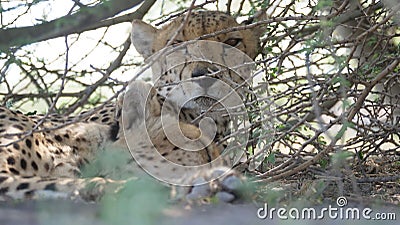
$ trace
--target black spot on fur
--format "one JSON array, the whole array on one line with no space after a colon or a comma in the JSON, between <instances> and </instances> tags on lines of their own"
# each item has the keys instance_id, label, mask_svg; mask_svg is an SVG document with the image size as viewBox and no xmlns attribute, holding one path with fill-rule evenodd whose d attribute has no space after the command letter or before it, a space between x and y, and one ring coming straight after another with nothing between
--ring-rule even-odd
<instances>
[{"instance_id":1,"label":"black spot on fur","mask_svg":"<svg viewBox=\"0 0 400 225\"><path fill-rule=\"evenodd\" d=\"M25 198L32 198L35 192L34 190L29 190L31 191L26 191L24 194Z\"/></svg>"},{"instance_id":2,"label":"black spot on fur","mask_svg":"<svg viewBox=\"0 0 400 225\"><path fill-rule=\"evenodd\" d=\"M0 194L4 194L8 192L9 188L7 187L2 187L4 188L0 188Z\"/></svg>"},{"instance_id":3,"label":"black spot on fur","mask_svg":"<svg viewBox=\"0 0 400 225\"><path fill-rule=\"evenodd\" d=\"M40 159L42 158L41 154L38 152L36 152L37 157Z\"/></svg>"},{"instance_id":4,"label":"black spot on fur","mask_svg":"<svg viewBox=\"0 0 400 225\"><path fill-rule=\"evenodd\" d=\"M220 16L219 20L220 19L222 21L226 21L228 18L225 16Z\"/></svg>"},{"instance_id":5,"label":"black spot on fur","mask_svg":"<svg viewBox=\"0 0 400 225\"><path fill-rule=\"evenodd\" d=\"M46 178L42 178L36 182L39 182L37 183L44 182L55 181L58 179L56 178L44 177Z\"/></svg>"},{"instance_id":6,"label":"black spot on fur","mask_svg":"<svg viewBox=\"0 0 400 225\"><path fill-rule=\"evenodd\" d=\"M55 138L58 142L62 142L63 139L62 138L60 135L56 135Z\"/></svg>"},{"instance_id":7,"label":"black spot on fur","mask_svg":"<svg viewBox=\"0 0 400 225\"><path fill-rule=\"evenodd\" d=\"M13 124L15 125L11 126L17 129L22 131L23 130L25 129L20 125L18 124Z\"/></svg>"},{"instance_id":8,"label":"black spot on fur","mask_svg":"<svg viewBox=\"0 0 400 225\"><path fill-rule=\"evenodd\" d=\"M6 115L2 114L0 115L0 119L5 119L6 117Z\"/></svg>"},{"instance_id":9,"label":"black spot on fur","mask_svg":"<svg viewBox=\"0 0 400 225\"><path fill-rule=\"evenodd\" d=\"M25 142L28 148L30 149L32 147L32 143L30 139L26 139Z\"/></svg>"},{"instance_id":10,"label":"black spot on fur","mask_svg":"<svg viewBox=\"0 0 400 225\"><path fill-rule=\"evenodd\" d=\"M51 183L51 184L46 185L44 189L45 190L47 190L56 191L56 187L55 183Z\"/></svg>"},{"instance_id":11,"label":"black spot on fur","mask_svg":"<svg viewBox=\"0 0 400 225\"><path fill-rule=\"evenodd\" d=\"M95 116L92 117L88 120L92 121L95 121L99 119L99 117Z\"/></svg>"},{"instance_id":12,"label":"black spot on fur","mask_svg":"<svg viewBox=\"0 0 400 225\"><path fill-rule=\"evenodd\" d=\"M89 164L90 161L86 158L83 158L84 162L87 164Z\"/></svg>"},{"instance_id":13,"label":"black spot on fur","mask_svg":"<svg viewBox=\"0 0 400 225\"><path fill-rule=\"evenodd\" d=\"M19 151L20 147L18 143L14 143L13 146L17 151L18 149Z\"/></svg>"},{"instance_id":14,"label":"black spot on fur","mask_svg":"<svg viewBox=\"0 0 400 225\"><path fill-rule=\"evenodd\" d=\"M15 122L19 121L19 120L13 117L9 118L10 121L15 121Z\"/></svg>"},{"instance_id":15,"label":"black spot on fur","mask_svg":"<svg viewBox=\"0 0 400 225\"><path fill-rule=\"evenodd\" d=\"M82 159L79 159L77 163L77 165L80 169L84 164L84 163Z\"/></svg>"},{"instance_id":16,"label":"black spot on fur","mask_svg":"<svg viewBox=\"0 0 400 225\"><path fill-rule=\"evenodd\" d=\"M16 187L16 190L21 190L30 188L29 187L29 183L25 182L20 184Z\"/></svg>"},{"instance_id":17,"label":"black spot on fur","mask_svg":"<svg viewBox=\"0 0 400 225\"><path fill-rule=\"evenodd\" d=\"M40 143L36 138L35 143L38 147Z\"/></svg>"},{"instance_id":18,"label":"black spot on fur","mask_svg":"<svg viewBox=\"0 0 400 225\"><path fill-rule=\"evenodd\" d=\"M27 167L27 163L25 159L21 159L20 162L20 164L21 168L25 170Z\"/></svg>"},{"instance_id":19,"label":"black spot on fur","mask_svg":"<svg viewBox=\"0 0 400 225\"><path fill-rule=\"evenodd\" d=\"M48 163L45 163L44 166L45 170L48 171L49 171L50 167Z\"/></svg>"},{"instance_id":20,"label":"black spot on fur","mask_svg":"<svg viewBox=\"0 0 400 225\"><path fill-rule=\"evenodd\" d=\"M10 165L14 165L15 163L15 159L14 158L10 156L10 157L7 158L7 163Z\"/></svg>"},{"instance_id":21,"label":"black spot on fur","mask_svg":"<svg viewBox=\"0 0 400 225\"><path fill-rule=\"evenodd\" d=\"M104 123L108 122L110 119L109 117L106 117L102 119L101 122Z\"/></svg>"},{"instance_id":22,"label":"black spot on fur","mask_svg":"<svg viewBox=\"0 0 400 225\"><path fill-rule=\"evenodd\" d=\"M115 122L117 123L113 123L111 126L110 133L110 138L113 142L114 141L118 140L118 136L117 138L119 131L120 127L118 122Z\"/></svg>"},{"instance_id":23,"label":"black spot on fur","mask_svg":"<svg viewBox=\"0 0 400 225\"><path fill-rule=\"evenodd\" d=\"M1 177L0 175L0 183L1 183L8 179L8 177Z\"/></svg>"},{"instance_id":24,"label":"black spot on fur","mask_svg":"<svg viewBox=\"0 0 400 225\"><path fill-rule=\"evenodd\" d=\"M38 170L38 167L35 161L32 161L31 164L32 168L36 171Z\"/></svg>"},{"instance_id":25,"label":"black spot on fur","mask_svg":"<svg viewBox=\"0 0 400 225\"><path fill-rule=\"evenodd\" d=\"M72 146L72 148L73 154L77 154L79 149L77 146Z\"/></svg>"},{"instance_id":26,"label":"black spot on fur","mask_svg":"<svg viewBox=\"0 0 400 225\"><path fill-rule=\"evenodd\" d=\"M9 168L9 171L15 175L19 175L20 174L18 170L17 172L17 170L13 168Z\"/></svg>"}]
</instances>

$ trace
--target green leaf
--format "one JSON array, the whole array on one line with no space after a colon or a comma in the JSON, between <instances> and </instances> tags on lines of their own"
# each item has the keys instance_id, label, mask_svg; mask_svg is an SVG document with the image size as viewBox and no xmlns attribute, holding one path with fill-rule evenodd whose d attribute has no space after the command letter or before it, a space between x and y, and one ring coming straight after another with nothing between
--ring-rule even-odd
<instances>
[{"instance_id":1,"label":"green leaf","mask_svg":"<svg viewBox=\"0 0 400 225\"><path fill-rule=\"evenodd\" d=\"M346 121L345 121L343 125L336 135L335 138L338 139L342 138L344 134L347 129L347 128L351 127L349 128L354 128L354 124L350 122Z\"/></svg>"},{"instance_id":2,"label":"green leaf","mask_svg":"<svg viewBox=\"0 0 400 225\"><path fill-rule=\"evenodd\" d=\"M318 160L320 161L318 162L320 166L324 169L327 168L329 161L326 159L320 159L322 160Z\"/></svg>"},{"instance_id":3,"label":"green leaf","mask_svg":"<svg viewBox=\"0 0 400 225\"><path fill-rule=\"evenodd\" d=\"M269 162L267 163L275 164L276 160L276 158L275 153L271 153L265 158L264 162Z\"/></svg>"}]
</instances>

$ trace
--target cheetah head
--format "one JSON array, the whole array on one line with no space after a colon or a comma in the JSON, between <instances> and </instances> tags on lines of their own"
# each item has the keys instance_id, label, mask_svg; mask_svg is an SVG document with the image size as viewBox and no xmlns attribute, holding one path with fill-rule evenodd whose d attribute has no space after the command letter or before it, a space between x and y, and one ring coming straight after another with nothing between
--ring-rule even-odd
<instances>
[{"instance_id":1,"label":"cheetah head","mask_svg":"<svg viewBox=\"0 0 400 225\"><path fill-rule=\"evenodd\" d=\"M173 55L167 54L162 59L155 60L152 65L153 82L159 93L177 103L177 105L185 107L206 109L217 101L220 96L229 95L229 92L235 84L241 84L251 76L251 71L246 71L249 67L240 69L239 73L225 68L228 63L228 67L249 63L255 58L258 52L259 40L263 30L259 27L251 29L231 29L241 25L233 17L225 13L216 11L194 11L186 19L186 14L178 17L164 27L158 29L139 20L133 20L132 26L131 40L137 51L146 59L169 45L175 47ZM187 53L191 54L191 59L207 55L205 60L187 60ZM189 41L199 39L207 41L200 41L193 45L183 45ZM198 51L199 53L192 53Z\"/></svg>"}]
</instances>

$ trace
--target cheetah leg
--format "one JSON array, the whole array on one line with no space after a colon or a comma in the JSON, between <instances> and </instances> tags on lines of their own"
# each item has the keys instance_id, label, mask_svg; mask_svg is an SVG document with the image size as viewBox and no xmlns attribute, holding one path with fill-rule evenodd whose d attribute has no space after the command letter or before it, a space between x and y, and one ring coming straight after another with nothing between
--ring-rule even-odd
<instances>
[{"instance_id":1,"label":"cheetah leg","mask_svg":"<svg viewBox=\"0 0 400 225\"><path fill-rule=\"evenodd\" d=\"M0 174L0 201L27 199L49 199L60 198L64 199L73 198L80 198L86 201L95 201L101 198L105 193L117 190L117 187L121 187L126 181L116 181L99 177L87 179L73 178L61 178L39 177L25 177L6 174Z\"/></svg>"}]
</instances>

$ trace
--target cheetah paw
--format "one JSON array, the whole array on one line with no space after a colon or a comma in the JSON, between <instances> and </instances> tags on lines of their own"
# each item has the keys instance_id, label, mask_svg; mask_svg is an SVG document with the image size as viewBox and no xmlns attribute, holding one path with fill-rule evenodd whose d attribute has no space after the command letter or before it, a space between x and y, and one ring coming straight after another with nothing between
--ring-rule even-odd
<instances>
[{"instance_id":1,"label":"cheetah paw","mask_svg":"<svg viewBox=\"0 0 400 225\"><path fill-rule=\"evenodd\" d=\"M217 167L219 168L214 168L204 171L198 173L187 178L192 186L186 187L175 187L173 190L173 195L174 199L183 200L189 203L203 203L212 201L229 203L238 201L242 198L244 183L244 177L235 171L228 168L222 167Z\"/></svg>"}]
</instances>

